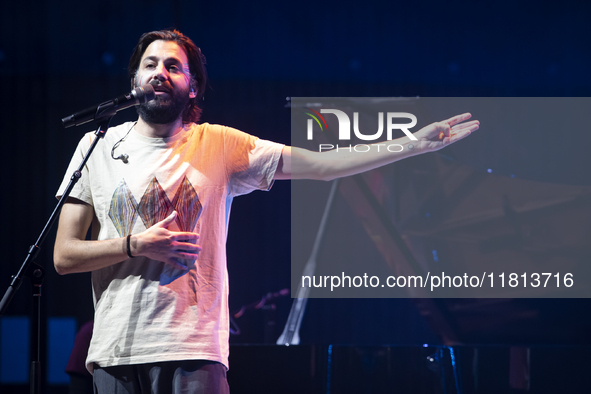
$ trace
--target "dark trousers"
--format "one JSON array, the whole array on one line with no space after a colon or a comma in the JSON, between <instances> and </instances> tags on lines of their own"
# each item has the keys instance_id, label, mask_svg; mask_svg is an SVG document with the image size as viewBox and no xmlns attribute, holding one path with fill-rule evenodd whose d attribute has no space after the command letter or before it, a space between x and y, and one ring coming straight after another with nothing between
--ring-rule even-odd
<instances>
[{"instance_id":1,"label":"dark trousers","mask_svg":"<svg viewBox=\"0 0 591 394\"><path fill-rule=\"evenodd\" d=\"M226 377L226 369L221 363L210 361L198 361L188 360L186 361L178 361L108 367L102 368L95 364L93 380L95 394L162 394L166 393L177 394L229 394L229 388Z\"/></svg>"}]
</instances>

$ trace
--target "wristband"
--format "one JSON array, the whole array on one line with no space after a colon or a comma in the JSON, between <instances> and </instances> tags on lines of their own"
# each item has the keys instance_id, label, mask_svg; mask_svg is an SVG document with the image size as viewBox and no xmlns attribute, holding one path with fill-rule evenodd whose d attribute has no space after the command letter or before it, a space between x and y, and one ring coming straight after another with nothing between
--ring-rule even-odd
<instances>
[{"instance_id":1,"label":"wristband","mask_svg":"<svg viewBox=\"0 0 591 394\"><path fill-rule=\"evenodd\" d=\"M131 235L130 233L127 237L126 246L127 244L127 254L129 258L134 258L134 257L131 253L131 247L130 245Z\"/></svg>"}]
</instances>

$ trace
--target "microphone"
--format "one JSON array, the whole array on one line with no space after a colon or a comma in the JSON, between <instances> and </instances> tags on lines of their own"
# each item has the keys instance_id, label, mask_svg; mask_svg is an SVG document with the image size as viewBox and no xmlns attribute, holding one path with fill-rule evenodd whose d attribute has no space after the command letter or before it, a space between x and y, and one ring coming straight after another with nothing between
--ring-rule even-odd
<instances>
[{"instance_id":1,"label":"microphone","mask_svg":"<svg viewBox=\"0 0 591 394\"><path fill-rule=\"evenodd\" d=\"M138 87L137 87L127 94L118 97L95 106L90 107L66 117L62 119L63 126L66 128L73 126L77 126L107 116L112 116L117 112L133 106L148 102L155 98L155 91L152 85L148 84Z\"/></svg>"}]
</instances>

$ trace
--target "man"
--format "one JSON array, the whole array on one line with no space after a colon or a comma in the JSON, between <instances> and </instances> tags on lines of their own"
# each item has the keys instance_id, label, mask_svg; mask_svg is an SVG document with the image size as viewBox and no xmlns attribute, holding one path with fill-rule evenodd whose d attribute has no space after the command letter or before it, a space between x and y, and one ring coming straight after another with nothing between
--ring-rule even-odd
<instances>
[{"instance_id":1,"label":"man","mask_svg":"<svg viewBox=\"0 0 591 394\"><path fill-rule=\"evenodd\" d=\"M110 129L91 157L80 180L62 210L55 245L55 267L59 274L91 271L95 306L95 325L86 366L94 373L95 387L99 393L156 392L228 393L225 373L228 365L228 286L225 249L226 233L232 197L257 189L268 190L276 179L313 179L328 180L369 170L415 154L436 150L466 136L478 128L478 121L461 123L471 117L467 113L426 127L415 133L414 149L407 149L410 141L406 136L395 141L406 149L399 153L381 151L371 155L355 155L342 150L318 153L265 141L228 127L197 123L200 113L197 100L202 97L206 80L203 56L191 40L177 31L160 31L143 34L130 60L129 70L133 86L155 85L156 99L138 108L139 119ZM78 164L94 136L91 132L81 140L58 194L60 198L72 171ZM92 223L92 241L86 241L84 236Z\"/></svg>"}]
</instances>

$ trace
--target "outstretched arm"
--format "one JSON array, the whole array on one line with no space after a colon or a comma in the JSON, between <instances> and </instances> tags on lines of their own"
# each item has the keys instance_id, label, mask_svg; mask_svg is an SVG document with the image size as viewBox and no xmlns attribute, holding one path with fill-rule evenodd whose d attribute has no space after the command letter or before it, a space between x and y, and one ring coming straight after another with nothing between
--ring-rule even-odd
<instances>
[{"instance_id":1,"label":"outstretched arm","mask_svg":"<svg viewBox=\"0 0 591 394\"><path fill-rule=\"evenodd\" d=\"M455 116L444 121L431 124L412 134L419 140L415 141L406 136L389 142L403 146L401 152L391 152L384 147L384 143L371 144L369 152L353 152L344 149L321 152L315 152L304 149L292 147L284 147L274 179L305 179L328 180L361 173L408 157L428 152L436 151L466 137L479 128L479 121L466 121L471 118L471 114L467 113Z\"/></svg>"},{"instance_id":2,"label":"outstretched arm","mask_svg":"<svg viewBox=\"0 0 591 394\"><path fill-rule=\"evenodd\" d=\"M85 241L86 234L94 216L94 210L92 206L74 198L69 198L63 207L60 216L54 251L54 263L57 273L63 274L92 271L119 263L127 259L127 241L125 237L121 238L97 241ZM151 259L164 262L175 268L186 270L186 266L179 262L183 259L196 259L201 248L196 243L199 235L195 233L169 231L168 226L177 218L174 211L170 216L141 233L132 235L130 244L133 257L145 256Z\"/></svg>"}]
</instances>

